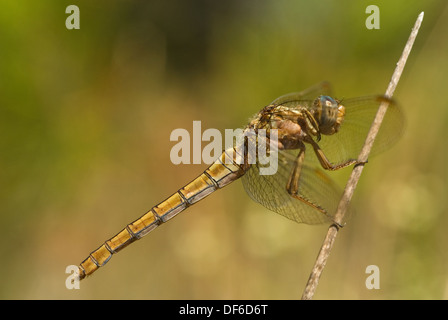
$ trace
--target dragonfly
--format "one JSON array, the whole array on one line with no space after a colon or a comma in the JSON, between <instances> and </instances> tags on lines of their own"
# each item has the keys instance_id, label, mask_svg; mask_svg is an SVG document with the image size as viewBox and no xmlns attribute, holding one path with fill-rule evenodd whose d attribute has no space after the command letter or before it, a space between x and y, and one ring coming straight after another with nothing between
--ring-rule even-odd
<instances>
[{"instance_id":1,"label":"dragonfly","mask_svg":"<svg viewBox=\"0 0 448 320\"><path fill-rule=\"evenodd\" d=\"M298 223L313 224L334 223L334 218L341 190L326 172L338 170L361 163L357 159L380 103L387 102L389 106L370 155L382 152L396 142L401 135L404 127L404 118L401 110L394 101L384 96L378 95L339 100L332 97L329 82L323 82L305 90L284 95L274 100L255 115L245 128L243 132L251 132L233 146L227 149L200 175L126 227L95 250L78 266L78 280L90 275L109 261L112 256L191 206L216 191L241 178L244 187L251 198L268 209ZM263 139L269 143L264 157L276 152L277 156L277 171L273 174L260 174L266 167L266 162L260 152L248 152L251 146L260 145ZM254 134L265 129L264 139Z\"/></svg>"}]
</instances>

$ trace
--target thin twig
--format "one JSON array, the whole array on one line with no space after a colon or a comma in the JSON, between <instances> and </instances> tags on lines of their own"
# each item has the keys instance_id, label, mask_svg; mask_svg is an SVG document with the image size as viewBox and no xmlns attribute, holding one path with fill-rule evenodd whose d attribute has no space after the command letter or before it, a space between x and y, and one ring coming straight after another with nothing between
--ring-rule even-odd
<instances>
[{"instance_id":1,"label":"thin twig","mask_svg":"<svg viewBox=\"0 0 448 320\"><path fill-rule=\"evenodd\" d=\"M302 300L309 300L313 298L316 289L320 278L327 261L341 224L344 220L344 216L352 197L364 167L365 166L361 164L355 166L350 176L339 204L335 216L335 223L330 226L319 253L302 296ZM422 11L417 19L401 56L398 62L388 87L385 94L386 97L391 98L394 92L402 73L423 19L424 14ZM363 147L358 158L360 162L365 162L367 159L384 117L389 103L386 101L380 104L378 111L370 129Z\"/></svg>"}]
</instances>

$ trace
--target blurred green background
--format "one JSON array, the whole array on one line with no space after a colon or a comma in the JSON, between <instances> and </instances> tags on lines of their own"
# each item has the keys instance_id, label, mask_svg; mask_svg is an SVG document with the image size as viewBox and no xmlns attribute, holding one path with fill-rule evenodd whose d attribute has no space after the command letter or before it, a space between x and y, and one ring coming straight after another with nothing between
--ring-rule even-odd
<instances>
[{"instance_id":1,"label":"blurred green background","mask_svg":"<svg viewBox=\"0 0 448 320\"><path fill-rule=\"evenodd\" d=\"M328 226L298 225L250 201L239 181L210 196L114 257L109 264L81 283L80 291L65 288L66 266L80 263L93 250L124 227L198 175L207 165L173 165L170 160L170 132L181 127L191 131L193 120L201 120L203 130L243 127L248 118L276 97L327 80L332 82L336 96L351 97L384 92L419 12L425 11L423 24L394 97L406 112L407 130L395 148L369 161L353 199L357 212L338 237L314 298L320 299L448 299L447 156L448 99L442 93L446 92L448 68L448 7L445 0L348 1L206 1L14 1L1 1L0 15L0 247L1 299L296 299L300 298ZM365 8L372 3L380 7L380 30L367 30ZM80 30L67 30L65 8L72 3L80 8ZM377 265L380 269L380 290L366 290L366 266Z\"/></svg>"}]
</instances>

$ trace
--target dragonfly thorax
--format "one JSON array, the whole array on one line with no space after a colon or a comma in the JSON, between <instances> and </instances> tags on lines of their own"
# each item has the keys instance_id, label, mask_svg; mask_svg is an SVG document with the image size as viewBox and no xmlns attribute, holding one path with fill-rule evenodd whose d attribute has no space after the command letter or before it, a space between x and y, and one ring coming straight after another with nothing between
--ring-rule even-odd
<instances>
[{"instance_id":1,"label":"dragonfly thorax","mask_svg":"<svg viewBox=\"0 0 448 320\"><path fill-rule=\"evenodd\" d=\"M339 101L332 98L328 96L320 96L314 101L313 108L313 115L315 119L319 125L319 132L326 135L330 135L338 132L339 128L342 123L344 119L345 113L345 107L341 105Z\"/></svg>"}]
</instances>

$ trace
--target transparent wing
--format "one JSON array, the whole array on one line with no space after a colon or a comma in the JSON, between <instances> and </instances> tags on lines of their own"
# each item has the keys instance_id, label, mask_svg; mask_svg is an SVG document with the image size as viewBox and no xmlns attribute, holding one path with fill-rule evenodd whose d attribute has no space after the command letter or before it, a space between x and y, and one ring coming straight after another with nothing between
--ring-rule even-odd
<instances>
[{"instance_id":1,"label":"transparent wing","mask_svg":"<svg viewBox=\"0 0 448 320\"><path fill-rule=\"evenodd\" d=\"M289 106L290 103L295 104L300 100L310 100L312 101L321 95L331 95L331 85L327 82L322 82L307 89L300 92L295 92L283 95L271 102L271 104L280 105L284 105Z\"/></svg>"},{"instance_id":2,"label":"transparent wing","mask_svg":"<svg viewBox=\"0 0 448 320\"><path fill-rule=\"evenodd\" d=\"M278 151L278 166L275 174L261 174L261 171L267 166L260 163L266 163L265 159L258 155L257 160L246 173L242 178L243 185L246 191L252 199L267 208L290 219L299 223L316 224L330 222L336 210L341 192L334 182L320 169L316 166L311 166L304 162L299 180L299 190L298 194L309 202L314 204L325 210L327 214L321 212L315 208L302 201L291 196L287 190L287 183L292 172L298 151L293 151ZM308 153L312 153L312 150L307 150Z\"/></svg>"},{"instance_id":3,"label":"transparent wing","mask_svg":"<svg viewBox=\"0 0 448 320\"><path fill-rule=\"evenodd\" d=\"M345 107L345 118L338 132L332 135L322 135L321 139L318 143L320 147L332 164L337 165L347 161L357 159L379 107L382 101L389 101L389 106L370 154L372 156L376 155L392 146L400 137L403 133L405 124L404 116L401 110L394 101L379 95L342 100L341 104ZM313 108L313 100L288 100L288 97L293 98L297 96L296 94L289 94L274 100L292 109L295 108L305 107L309 109Z\"/></svg>"},{"instance_id":4,"label":"transparent wing","mask_svg":"<svg viewBox=\"0 0 448 320\"><path fill-rule=\"evenodd\" d=\"M388 100L381 96L372 96L343 100L341 104L346 107L346 115L338 133L327 136L323 135L319 145L330 161L334 164L339 164L350 159L357 159L378 109L381 101ZM394 102L389 100L390 103L384 119L381 125L380 130L372 148L371 155L375 155L387 149L397 141L404 131L404 116L400 109Z\"/></svg>"},{"instance_id":5,"label":"transparent wing","mask_svg":"<svg viewBox=\"0 0 448 320\"><path fill-rule=\"evenodd\" d=\"M298 195L307 201L325 210L325 214L302 201L291 196L286 188L290 176L293 170L298 150L278 151L278 168L276 173L272 175L264 175L260 172L266 167L261 163L266 163L265 159L259 156L253 157L256 161L242 178L243 185L251 198L269 209L299 223L316 224L330 221L337 208L341 191L319 165L311 147L307 147L305 161L302 167L298 185ZM338 133L328 136L323 136L319 144L322 150L333 164L339 164L351 159L357 159L379 106L386 98L378 96L348 99L342 102L346 109L345 118ZM398 140L404 129L404 116L396 104L389 100L389 106L370 155L378 154L388 148ZM326 94L324 89L329 87L319 85L300 93L294 93L283 96L272 102L290 107L307 106L312 107L311 100L302 100L310 98L314 99L321 94ZM256 141L249 138L249 144L259 145L260 140Z\"/></svg>"}]
</instances>

